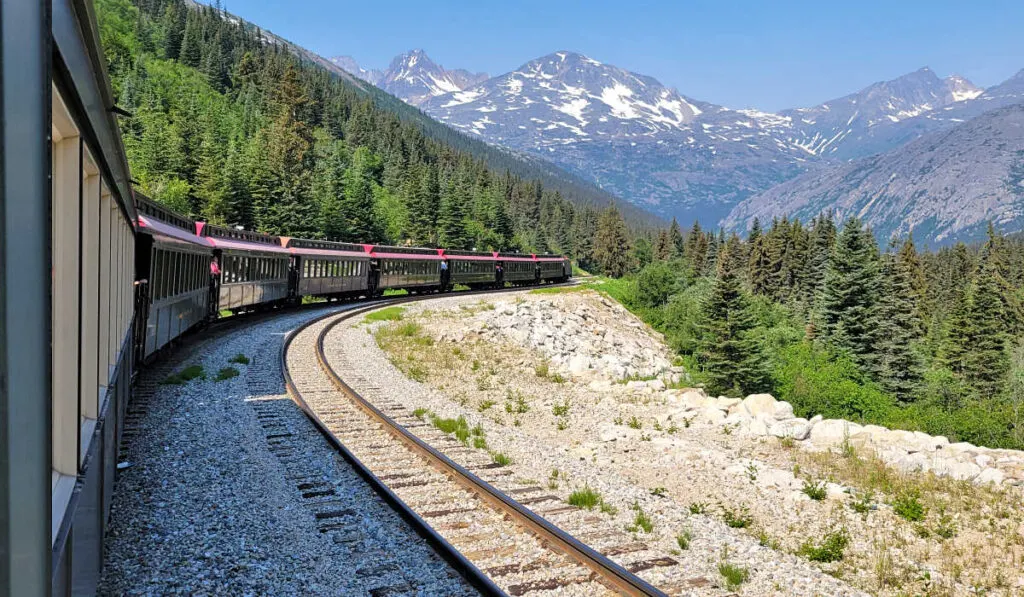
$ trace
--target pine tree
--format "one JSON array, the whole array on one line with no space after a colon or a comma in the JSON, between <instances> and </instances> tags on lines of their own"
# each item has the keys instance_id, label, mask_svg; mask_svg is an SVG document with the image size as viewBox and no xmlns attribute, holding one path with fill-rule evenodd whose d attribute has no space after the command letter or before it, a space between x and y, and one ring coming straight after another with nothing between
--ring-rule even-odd
<instances>
[{"instance_id":1,"label":"pine tree","mask_svg":"<svg viewBox=\"0 0 1024 597\"><path fill-rule=\"evenodd\" d=\"M186 66L199 67L202 60L202 32L198 17L195 11L186 9L187 13L186 21L179 54L179 61Z\"/></svg>"},{"instance_id":2,"label":"pine tree","mask_svg":"<svg viewBox=\"0 0 1024 597\"><path fill-rule=\"evenodd\" d=\"M998 267L992 259L983 263L970 296L970 319L967 339L970 344L964 359L964 376L966 380L982 398L992 398L999 394L1003 386L1009 366L1009 361L1006 349L1006 330L1003 303L1000 290Z\"/></svg>"},{"instance_id":3,"label":"pine tree","mask_svg":"<svg viewBox=\"0 0 1024 597\"><path fill-rule=\"evenodd\" d=\"M708 240L703 232L699 222L695 221L686 238L685 255L689 261L694 272L699 276L705 274L704 267L706 263L708 250Z\"/></svg>"},{"instance_id":4,"label":"pine tree","mask_svg":"<svg viewBox=\"0 0 1024 597\"><path fill-rule=\"evenodd\" d=\"M772 257L770 243L765 236L757 235L751 243L749 253L748 272L750 288L752 293L763 296L774 296L776 277L774 271L775 263Z\"/></svg>"},{"instance_id":5,"label":"pine tree","mask_svg":"<svg viewBox=\"0 0 1024 597\"><path fill-rule=\"evenodd\" d=\"M440 212L437 220L438 238L439 245L445 248L456 249L469 249L469 240L466 230L465 222L466 214L467 191L464 185L450 179L441 198Z\"/></svg>"},{"instance_id":6,"label":"pine tree","mask_svg":"<svg viewBox=\"0 0 1024 597\"><path fill-rule=\"evenodd\" d=\"M631 270L632 266L631 257L631 249L627 229L621 215L613 204L602 213L598 222L594 243L594 258L603 273L612 277L621 277Z\"/></svg>"},{"instance_id":7,"label":"pine tree","mask_svg":"<svg viewBox=\"0 0 1024 597\"><path fill-rule=\"evenodd\" d=\"M685 241L678 222L673 216L669 230L669 236L673 250L672 257L682 257L685 253Z\"/></svg>"},{"instance_id":8,"label":"pine tree","mask_svg":"<svg viewBox=\"0 0 1024 597\"><path fill-rule=\"evenodd\" d=\"M922 364L915 350L922 328L919 321L916 303L914 299L912 271L908 265L890 251L883 258L879 307L879 323L878 344L880 373L878 382L902 402L910 402L920 383L922 374Z\"/></svg>"},{"instance_id":9,"label":"pine tree","mask_svg":"<svg viewBox=\"0 0 1024 597\"><path fill-rule=\"evenodd\" d=\"M383 235L376 217L374 206L374 175L380 164L367 147L360 147L353 153L351 166L344 172L342 183L343 195L340 205L344 221L343 225L338 226L338 231L344 234L343 240L350 242L378 242Z\"/></svg>"},{"instance_id":10,"label":"pine tree","mask_svg":"<svg viewBox=\"0 0 1024 597\"><path fill-rule=\"evenodd\" d=\"M718 262L716 276L710 295L702 307L705 322L699 352L705 371L709 391L716 393L730 393L741 396L748 392L758 389L763 381L758 348L750 333L756 323L742 289L741 281L737 273L741 251L739 238L734 235L722 250Z\"/></svg>"},{"instance_id":11,"label":"pine tree","mask_svg":"<svg viewBox=\"0 0 1024 597\"><path fill-rule=\"evenodd\" d=\"M837 241L834 252L825 276L825 287L821 303L821 316L824 327L823 333L827 341L840 350L849 354L853 361L865 372L873 376L878 374L877 336L878 322L877 300L878 292L878 270L874 255L877 251L874 240L856 217L851 217L845 223Z\"/></svg>"},{"instance_id":12,"label":"pine tree","mask_svg":"<svg viewBox=\"0 0 1024 597\"><path fill-rule=\"evenodd\" d=\"M674 249L669 232L665 230L661 230L658 235L653 251L655 260L668 261L673 255Z\"/></svg>"}]
</instances>

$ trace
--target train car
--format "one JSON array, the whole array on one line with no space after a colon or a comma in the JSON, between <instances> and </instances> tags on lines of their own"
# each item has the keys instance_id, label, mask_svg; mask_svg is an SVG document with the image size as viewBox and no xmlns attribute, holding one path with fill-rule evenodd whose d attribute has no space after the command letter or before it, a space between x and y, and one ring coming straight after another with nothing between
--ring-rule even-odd
<instances>
[{"instance_id":1,"label":"train car","mask_svg":"<svg viewBox=\"0 0 1024 597\"><path fill-rule=\"evenodd\" d=\"M482 252L451 250L444 250L442 254L448 265L448 272L446 289L458 284L467 286L473 289L489 288L497 286L497 254L493 252Z\"/></svg>"},{"instance_id":2,"label":"train car","mask_svg":"<svg viewBox=\"0 0 1024 597\"><path fill-rule=\"evenodd\" d=\"M281 245L290 252L290 273L292 298L297 300L304 296L314 296L336 298L360 296L373 294L370 285L370 256L368 245L281 237Z\"/></svg>"},{"instance_id":3,"label":"train car","mask_svg":"<svg viewBox=\"0 0 1024 597\"><path fill-rule=\"evenodd\" d=\"M511 253L497 253L497 259L498 263L501 267L502 273L502 282L506 282L512 285L520 285L538 283L540 280L540 274L535 256L529 254Z\"/></svg>"},{"instance_id":4,"label":"train car","mask_svg":"<svg viewBox=\"0 0 1024 597\"><path fill-rule=\"evenodd\" d=\"M234 312L275 306L285 303L289 297L289 271L290 251L281 246L280 237L242 230L238 230L210 225L204 222L196 222L196 234L207 239L213 248L221 272L218 282L217 301L210 307L216 310L229 310Z\"/></svg>"},{"instance_id":5,"label":"train car","mask_svg":"<svg viewBox=\"0 0 1024 597\"><path fill-rule=\"evenodd\" d=\"M371 278L369 282L374 290L378 292L386 290L404 290L420 292L442 289L441 263L444 259L439 249L399 247L376 245L371 247Z\"/></svg>"},{"instance_id":6,"label":"train car","mask_svg":"<svg viewBox=\"0 0 1024 597\"><path fill-rule=\"evenodd\" d=\"M210 314L210 263L213 256L213 249L208 240L194 234L196 222L146 199L136 192L137 226L136 247L136 277L140 299L137 307L136 360L145 360L190 329L206 320Z\"/></svg>"},{"instance_id":7,"label":"train car","mask_svg":"<svg viewBox=\"0 0 1024 597\"><path fill-rule=\"evenodd\" d=\"M551 255L536 256L538 266L540 271L540 281L543 283L552 282L550 283L562 282L568 279L571 272L571 265L566 257Z\"/></svg>"}]
</instances>

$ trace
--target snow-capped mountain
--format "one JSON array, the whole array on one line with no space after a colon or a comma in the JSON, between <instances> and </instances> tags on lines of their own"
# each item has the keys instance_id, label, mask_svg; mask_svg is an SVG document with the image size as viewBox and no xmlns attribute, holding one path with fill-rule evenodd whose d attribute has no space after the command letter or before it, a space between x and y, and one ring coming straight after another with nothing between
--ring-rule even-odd
<instances>
[{"instance_id":1,"label":"snow-capped mountain","mask_svg":"<svg viewBox=\"0 0 1024 597\"><path fill-rule=\"evenodd\" d=\"M884 139L886 135L876 135L874 131L889 129L896 123L943 108L949 105L978 97L984 91L956 74L941 80L930 68L926 67L892 80L875 83L855 93L816 106L783 111L780 115L790 119L795 136L792 140L812 154L844 159L874 153L881 148L877 147L879 137Z\"/></svg>"},{"instance_id":2,"label":"snow-capped mountain","mask_svg":"<svg viewBox=\"0 0 1024 597\"><path fill-rule=\"evenodd\" d=\"M331 59L332 62L352 74L396 96L413 105L419 105L433 97L459 91L487 80L489 75L482 73L472 73L463 69L447 70L433 62L423 50L417 49L395 57L385 71L363 69L352 57L340 56Z\"/></svg>"},{"instance_id":3,"label":"snow-capped mountain","mask_svg":"<svg viewBox=\"0 0 1024 597\"><path fill-rule=\"evenodd\" d=\"M691 98L665 86L652 77L634 73L567 50L533 60L515 70L473 86L428 99L419 106L438 120L490 142L540 155L622 197L659 214L714 225L740 201L798 175L843 160L888 150L931 131L956 124L947 118L928 119L922 126L923 117L984 100L984 91L956 74L943 79L926 67L893 80L876 83L856 93L812 107L770 113L752 109L732 109Z\"/></svg>"}]
</instances>

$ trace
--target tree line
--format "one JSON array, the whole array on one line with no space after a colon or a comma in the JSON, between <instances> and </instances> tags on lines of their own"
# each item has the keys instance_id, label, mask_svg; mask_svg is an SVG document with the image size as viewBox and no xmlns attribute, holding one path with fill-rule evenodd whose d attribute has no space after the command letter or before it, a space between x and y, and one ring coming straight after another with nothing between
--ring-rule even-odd
<instances>
[{"instance_id":1,"label":"tree line","mask_svg":"<svg viewBox=\"0 0 1024 597\"><path fill-rule=\"evenodd\" d=\"M891 241L882 249L871 230L853 216L838 226L830 215L817 216L809 225L786 218L775 219L766 230L756 219L746 237L702 230L698 223L684 234L674 220L669 228L631 240L620 217L611 209L600 215L594 250L598 267L608 274L628 277L620 297L666 335L693 376L711 392L733 395L770 391L789 401L804 415L820 414L925 431L989 445L1024 447L1024 240L1003 236L990 226L986 242L971 246L961 243L935 251L919 251L912 238Z\"/></svg>"},{"instance_id":2,"label":"tree line","mask_svg":"<svg viewBox=\"0 0 1024 597\"><path fill-rule=\"evenodd\" d=\"M118 104L133 116L122 119L122 134L133 176L145 194L185 214L217 223L283 235L343 241L419 245L466 249L566 253L588 266L598 215L597 208L585 202L571 202L557 189L546 189L539 171L535 179L489 168L484 158L464 149L476 147L469 141L460 143L462 150L427 136L419 123L378 105L367 91L269 41L260 29L228 16L219 6L196 6L177 0L98 0L97 7L101 35Z\"/></svg>"}]
</instances>

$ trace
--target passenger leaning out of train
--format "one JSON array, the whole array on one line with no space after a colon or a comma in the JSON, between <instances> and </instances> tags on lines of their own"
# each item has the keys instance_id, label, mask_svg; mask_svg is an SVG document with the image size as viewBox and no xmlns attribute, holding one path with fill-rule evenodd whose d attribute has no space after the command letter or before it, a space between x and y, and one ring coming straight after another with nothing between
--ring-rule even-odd
<instances>
[{"instance_id":1,"label":"passenger leaning out of train","mask_svg":"<svg viewBox=\"0 0 1024 597\"><path fill-rule=\"evenodd\" d=\"M215 255L210 262L210 275L214 277L219 277L221 273L220 267L219 266L218 259Z\"/></svg>"}]
</instances>

